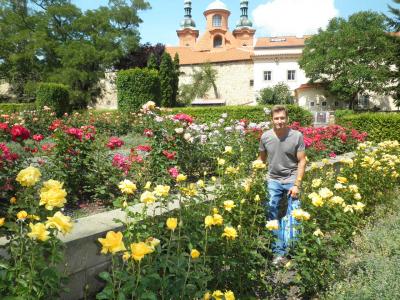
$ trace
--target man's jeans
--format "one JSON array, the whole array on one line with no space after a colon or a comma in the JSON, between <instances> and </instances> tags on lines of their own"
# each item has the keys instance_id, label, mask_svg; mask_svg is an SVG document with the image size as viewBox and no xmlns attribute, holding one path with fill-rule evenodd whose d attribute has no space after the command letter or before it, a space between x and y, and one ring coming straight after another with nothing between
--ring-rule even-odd
<instances>
[{"instance_id":1,"label":"man's jeans","mask_svg":"<svg viewBox=\"0 0 400 300\"><path fill-rule=\"evenodd\" d=\"M282 218L279 218L279 209L281 205L281 201L295 183L280 183L279 181L270 179L267 183L269 195L269 201L266 206L266 209L268 220L278 220L279 225L279 229L272 232L276 238L272 245L272 250L275 255L283 256L287 253L287 249L290 243L294 241L296 234L296 228L298 224L297 220L291 215L292 211L300 207L299 199L287 196L287 209L283 209L287 212Z\"/></svg>"}]
</instances>

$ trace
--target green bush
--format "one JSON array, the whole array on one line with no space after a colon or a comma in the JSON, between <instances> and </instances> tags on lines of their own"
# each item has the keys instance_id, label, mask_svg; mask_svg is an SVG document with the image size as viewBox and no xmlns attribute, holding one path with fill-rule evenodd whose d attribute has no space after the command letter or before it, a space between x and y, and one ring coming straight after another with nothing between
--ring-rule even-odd
<instances>
[{"instance_id":1,"label":"green bush","mask_svg":"<svg viewBox=\"0 0 400 300\"><path fill-rule=\"evenodd\" d=\"M118 71L116 82L118 95L118 109L125 112L134 112L139 110L143 104L149 101L154 101L159 107L160 103L160 81L158 71L152 69L142 68L144 69L136 68L133 69Z\"/></svg>"},{"instance_id":2,"label":"green bush","mask_svg":"<svg viewBox=\"0 0 400 300\"><path fill-rule=\"evenodd\" d=\"M66 85L54 83L41 83L38 87L36 94L36 106L39 110L45 106L55 109L54 110L59 117L64 113L70 111L69 92L68 88Z\"/></svg>"},{"instance_id":3,"label":"green bush","mask_svg":"<svg viewBox=\"0 0 400 300\"><path fill-rule=\"evenodd\" d=\"M35 104L33 103L0 103L0 112L3 113L7 114L17 112L33 110L35 109Z\"/></svg>"},{"instance_id":4,"label":"green bush","mask_svg":"<svg viewBox=\"0 0 400 300\"><path fill-rule=\"evenodd\" d=\"M256 123L270 120L270 116L265 114L264 109L265 108L271 109L272 106L218 106L214 107L198 107L176 108L164 111L165 114L171 113L184 113L193 116L197 123L210 123L218 121L223 113L227 113L227 120L235 120L246 119L252 122L256 122ZM312 124L312 116L310 112L296 105L287 105L290 123L291 122L299 121L302 126L307 126Z\"/></svg>"},{"instance_id":5,"label":"green bush","mask_svg":"<svg viewBox=\"0 0 400 300\"><path fill-rule=\"evenodd\" d=\"M338 119L337 122L338 124L346 127L350 126L358 130L365 131L368 133L368 140L372 141L379 142L386 140L396 140L400 141L400 113L362 113L358 114L346 115Z\"/></svg>"}]
</instances>

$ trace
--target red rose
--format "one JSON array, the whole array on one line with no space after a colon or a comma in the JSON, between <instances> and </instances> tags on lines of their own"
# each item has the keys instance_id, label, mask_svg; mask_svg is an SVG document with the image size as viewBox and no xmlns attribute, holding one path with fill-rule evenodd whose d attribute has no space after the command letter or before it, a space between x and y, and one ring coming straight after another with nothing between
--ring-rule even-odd
<instances>
[{"instance_id":1,"label":"red rose","mask_svg":"<svg viewBox=\"0 0 400 300\"><path fill-rule=\"evenodd\" d=\"M30 138L30 131L24 127L20 125L14 125L11 129L10 134L11 132L12 140L15 141L22 141Z\"/></svg>"}]
</instances>

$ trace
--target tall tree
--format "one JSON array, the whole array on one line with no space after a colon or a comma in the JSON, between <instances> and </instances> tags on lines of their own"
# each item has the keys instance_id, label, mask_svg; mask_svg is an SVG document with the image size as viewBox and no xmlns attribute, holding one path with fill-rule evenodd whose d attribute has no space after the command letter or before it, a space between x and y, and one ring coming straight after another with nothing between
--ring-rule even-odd
<instances>
[{"instance_id":1,"label":"tall tree","mask_svg":"<svg viewBox=\"0 0 400 300\"><path fill-rule=\"evenodd\" d=\"M153 69L157 70L159 69L159 65L157 61L156 55L153 53L151 53L148 58L147 62L147 66L149 69Z\"/></svg>"},{"instance_id":2,"label":"tall tree","mask_svg":"<svg viewBox=\"0 0 400 300\"><path fill-rule=\"evenodd\" d=\"M175 83L174 74L174 65L171 57L169 53L165 52L162 56L159 73L160 78L161 96L161 102L162 106L167 107L171 107L175 106L174 99L173 100L174 94L174 81Z\"/></svg>"},{"instance_id":3,"label":"tall tree","mask_svg":"<svg viewBox=\"0 0 400 300\"><path fill-rule=\"evenodd\" d=\"M161 57L165 50L165 45L158 43L152 46L149 42L145 44L141 45L136 49L134 49L123 56L114 64L115 69L120 70L124 69L128 69L137 67L142 68L146 67L149 59L152 54L156 57L157 70L158 69L161 61Z\"/></svg>"},{"instance_id":4,"label":"tall tree","mask_svg":"<svg viewBox=\"0 0 400 300\"><path fill-rule=\"evenodd\" d=\"M397 86L393 94L396 106L400 109L400 53L400 6L396 8L396 7L388 5L389 9L392 15L392 18L388 17L388 23L391 27L393 31L398 33L392 34L392 37L396 46L395 60L394 63L395 63L397 72L395 72L394 76L394 80L397 81ZM399 4L400 4L400 0L393 0L394 3Z\"/></svg>"},{"instance_id":5,"label":"tall tree","mask_svg":"<svg viewBox=\"0 0 400 300\"><path fill-rule=\"evenodd\" d=\"M174 60L173 59L174 71L174 75L173 94L173 100L175 105L176 105L177 101L179 85L180 67L180 62L178 53L175 53Z\"/></svg>"},{"instance_id":6,"label":"tall tree","mask_svg":"<svg viewBox=\"0 0 400 300\"><path fill-rule=\"evenodd\" d=\"M19 97L23 97L26 93L26 87L41 81L57 82L68 85L72 92L75 107L84 107L98 96L100 92L98 85L99 79L104 76L104 71L111 68L118 59L137 48L139 44L139 37L138 26L142 22L138 15L138 11L150 8L148 1L141 0L109 0L109 6L83 12L68 0L48 0L44 1L30 0L22 1L14 0L0 2L0 78L6 79L12 86L15 94Z\"/></svg>"},{"instance_id":7,"label":"tall tree","mask_svg":"<svg viewBox=\"0 0 400 300\"><path fill-rule=\"evenodd\" d=\"M319 33L306 40L303 55L299 62L301 67L312 82L324 83L329 91L340 99L349 103L351 109L354 105L355 100L359 93L367 94L373 92L387 94L393 90L395 83L393 75L393 64L395 52L395 44L388 33L388 28L384 15L369 11L354 14L347 20L340 18L335 18L330 21L326 30L319 30Z\"/></svg>"}]
</instances>

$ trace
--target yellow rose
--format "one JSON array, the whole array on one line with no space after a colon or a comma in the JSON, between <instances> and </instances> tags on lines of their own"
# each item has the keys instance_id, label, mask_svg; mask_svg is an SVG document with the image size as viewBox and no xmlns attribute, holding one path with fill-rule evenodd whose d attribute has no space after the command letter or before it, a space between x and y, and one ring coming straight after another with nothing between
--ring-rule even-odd
<instances>
[{"instance_id":1,"label":"yellow rose","mask_svg":"<svg viewBox=\"0 0 400 300\"><path fill-rule=\"evenodd\" d=\"M69 233L72 229L73 225L71 222L71 218L68 216L63 215L61 212L56 212L53 217L47 217L48 221L46 223L46 228L55 228L64 234Z\"/></svg>"},{"instance_id":2,"label":"yellow rose","mask_svg":"<svg viewBox=\"0 0 400 300\"><path fill-rule=\"evenodd\" d=\"M17 201L16 197L11 197L10 200L10 204L15 204Z\"/></svg>"},{"instance_id":3,"label":"yellow rose","mask_svg":"<svg viewBox=\"0 0 400 300\"><path fill-rule=\"evenodd\" d=\"M264 164L262 160L256 160L252 162L252 168L255 170L261 170L266 168L266 164Z\"/></svg>"},{"instance_id":4,"label":"yellow rose","mask_svg":"<svg viewBox=\"0 0 400 300\"><path fill-rule=\"evenodd\" d=\"M279 224L278 220L269 220L271 221L267 221L266 226L267 229L272 231L273 230L278 230L279 228Z\"/></svg>"},{"instance_id":5,"label":"yellow rose","mask_svg":"<svg viewBox=\"0 0 400 300\"><path fill-rule=\"evenodd\" d=\"M233 148L230 146L225 146L225 149L223 153L228 154L233 154Z\"/></svg>"},{"instance_id":6,"label":"yellow rose","mask_svg":"<svg viewBox=\"0 0 400 300\"><path fill-rule=\"evenodd\" d=\"M259 195L257 194L254 199L255 202L259 202L261 200Z\"/></svg>"},{"instance_id":7,"label":"yellow rose","mask_svg":"<svg viewBox=\"0 0 400 300\"><path fill-rule=\"evenodd\" d=\"M195 184L191 183L188 188L181 188L181 190L182 194L183 194L188 197L192 197L197 195L198 194Z\"/></svg>"},{"instance_id":8,"label":"yellow rose","mask_svg":"<svg viewBox=\"0 0 400 300\"><path fill-rule=\"evenodd\" d=\"M219 212L218 208L214 207L212 210L213 214L218 214Z\"/></svg>"},{"instance_id":9,"label":"yellow rose","mask_svg":"<svg viewBox=\"0 0 400 300\"><path fill-rule=\"evenodd\" d=\"M182 182L187 180L187 176L182 174L180 174L176 177L176 181L178 182Z\"/></svg>"},{"instance_id":10,"label":"yellow rose","mask_svg":"<svg viewBox=\"0 0 400 300\"><path fill-rule=\"evenodd\" d=\"M333 192L327 188L323 188L319 190L319 195L324 199L325 199L329 198L333 196Z\"/></svg>"},{"instance_id":11,"label":"yellow rose","mask_svg":"<svg viewBox=\"0 0 400 300\"><path fill-rule=\"evenodd\" d=\"M204 221L206 229L207 228L209 228L214 225L214 220L212 216L206 216Z\"/></svg>"},{"instance_id":12,"label":"yellow rose","mask_svg":"<svg viewBox=\"0 0 400 300\"><path fill-rule=\"evenodd\" d=\"M235 202L231 200L226 200L228 201L224 201L224 209L230 212L234 207L235 207L237 206L233 203Z\"/></svg>"},{"instance_id":13,"label":"yellow rose","mask_svg":"<svg viewBox=\"0 0 400 300\"><path fill-rule=\"evenodd\" d=\"M225 298L225 300L235 300L235 297L233 292L229 290L230 291L226 291L224 294Z\"/></svg>"},{"instance_id":14,"label":"yellow rose","mask_svg":"<svg viewBox=\"0 0 400 300\"><path fill-rule=\"evenodd\" d=\"M109 252L113 254L117 252L124 251L126 250L125 246L123 242L123 236L121 232L108 231L106 235L106 238L99 238L98 241L102 244L102 248L101 253L106 254Z\"/></svg>"},{"instance_id":15,"label":"yellow rose","mask_svg":"<svg viewBox=\"0 0 400 300\"><path fill-rule=\"evenodd\" d=\"M0 227L4 225L5 223L5 218L0 218Z\"/></svg>"},{"instance_id":16,"label":"yellow rose","mask_svg":"<svg viewBox=\"0 0 400 300\"><path fill-rule=\"evenodd\" d=\"M245 181L241 184L247 194L248 193L250 192L252 180L248 178L249 179L245 179Z\"/></svg>"},{"instance_id":17,"label":"yellow rose","mask_svg":"<svg viewBox=\"0 0 400 300\"><path fill-rule=\"evenodd\" d=\"M177 218L168 218L166 222L166 225L168 229L174 231L176 229L178 221Z\"/></svg>"},{"instance_id":18,"label":"yellow rose","mask_svg":"<svg viewBox=\"0 0 400 300\"><path fill-rule=\"evenodd\" d=\"M169 195L170 187L171 186L165 185L157 185L154 189L154 193L158 196L163 197L167 197Z\"/></svg>"},{"instance_id":19,"label":"yellow rose","mask_svg":"<svg viewBox=\"0 0 400 300\"><path fill-rule=\"evenodd\" d=\"M322 181L319 177L318 179L313 179L312 182L312 186L313 188L317 188L321 185Z\"/></svg>"},{"instance_id":20,"label":"yellow rose","mask_svg":"<svg viewBox=\"0 0 400 300\"><path fill-rule=\"evenodd\" d=\"M192 259L196 259L200 256L200 252L196 249L192 249L191 251L191 255L190 253Z\"/></svg>"},{"instance_id":21,"label":"yellow rose","mask_svg":"<svg viewBox=\"0 0 400 300\"><path fill-rule=\"evenodd\" d=\"M132 194L137 190L137 186L131 181L127 179L121 181L118 186L122 193L128 194Z\"/></svg>"},{"instance_id":22,"label":"yellow rose","mask_svg":"<svg viewBox=\"0 0 400 300\"><path fill-rule=\"evenodd\" d=\"M238 235L236 229L232 227L228 226L224 228L224 234L223 232L222 237L226 237L226 239L235 240Z\"/></svg>"},{"instance_id":23,"label":"yellow rose","mask_svg":"<svg viewBox=\"0 0 400 300\"><path fill-rule=\"evenodd\" d=\"M211 179L213 182L216 182L217 180L218 179L214 176L212 176Z\"/></svg>"},{"instance_id":24,"label":"yellow rose","mask_svg":"<svg viewBox=\"0 0 400 300\"><path fill-rule=\"evenodd\" d=\"M146 243L150 245L153 249L159 245L160 244L160 240L156 238L152 237L148 237L150 238L146 239Z\"/></svg>"},{"instance_id":25,"label":"yellow rose","mask_svg":"<svg viewBox=\"0 0 400 300\"><path fill-rule=\"evenodd\" d=\"M293 213L291 213L294 218L301 221L308 220L310 219L310 214L301 209L296 209L291 212Z\"/></svg>"},{"instance_id":26,"label":"yellow rose","mask_svg":"<svg viewBox=\"0 0 400 300\"><path fill-rule=\"evenodd\" d=\"M361 196L359 193L355 193L357 194L354 194L354 199L357 200L361 200L362 197Z\"/></svg>"},{"instance_id":27,"label":"yellow rose","mask_svg":"<svg viewBox=\"0 0 400 300\"><path fill-rule=\"evenodd\" d=\"M323 206L324 202L321 196L317 195L316 197L312 198L312 204L317 207L319 207Z\"/></svg>"},{"instance_id":28,"label":"yellow rose","mask_svg":"<svg viewBox=\"0 0 400 300\"><path fill-rule=\"evenodd\" d=\"M318 228L313 232L313 235L319 237L323 237L324 235L322 231Z\"/></svg>"},{"instance_id":29,"label":"yellow rose","mask_svg":"<svg viewBox=\"0 0 400 300\"><path fill-rule=\"evenodd\" d=\"M18 212L17 215L16 214L18 220L23 220L27 218L28 214L27 212L23 210L23 211Z\"/></svg>"},{"instance_id":30,"label":"yellow rose","mask_svg":"<svg viewBox=\"0 0 400 300\"><path fill-rule=\"evenodd\" d=\"M197 183L198 187L203 188L205 187L205 185L204 181L200 179L200 180L197 181Z\"/></svg>"},{"instance_id":31,"label":"yellow rose","mask_svg":"<svg viewBox=\"0 0 400 300\"><path fill-rule=\"evenodd\" d=\"M34 240L36 240L45 241L49 239L49 231L47 231L45 225L42 223L38 223L34 225L35 224L30 223L29 226L31 230L31 232L27 234L27 236Z\"/></svg>"},{"instance_id":32,"label":"yellow rose","mask_svg":"<svg viewBox=\"0 0 400 300\"><path fill-rule=\"evenodd\" d=\"M336 183L334 186L334 187L336 190L345 189L345 185L344 187L341 183Z\"/></svg>"},{"instance_id":33,"label":"yellow rose","mask_svg":"<svg viewBox=\"0 0 400 300\"><path fill-rule=\"evenodd\" d=\"M146 192L143 192L140 198L140 200L141 202L146 204L153 203L156 201L156 198L153 193L149 191L144 191Z\"/></svg>"},{"instance_id":34,"label":"yellow rose","mask_svg":"<svg viewBox=\"0 0 400 300\"><path fill-rule=\"evenodd\" d=\"M151 184L153 184L149 181L147 181L144 187L144 189L149 190L151 188Z\"/></svg>"},{"instance_id":35,"label":"yellow rose","mask_svg":"<svg viewBox=\"0 0 400 300\"><path fill-rule=\"evenodd\" d=\"M222 297L225 295L219 290L217 290L213 292L212 297L216 300L222 300Z\"/></svg>"},{"instance_id":36,"label":"yellow rose","mask_svg":"<svg viewBox=\"0 0 400 300\"><path fill-rule=\"evenodd\" d=\"M225 172L225 174L232 175L237 174L239 171L239 167L235 168L235 167L230 166L228 167L227 168Z\"/></svg>"},{"instance_id":37,"label":"yellow rose","mask_svg":"<svg viewBox=\"0 0 400 300\"><path fill-rule=\"evenodd\" d=\"M210 292L206 292L203 297L203 300L211 300L211 296Z\"/></svg>"},{"instance_id":38,"label":"yellow rose","mask_svg":"<svg viewBox=\"0 0 400 300\"><path fill-rule=\"evenodd\" d=\"M223 223L223 217L219 214L214 214L213 217L213 225L222 225Z\"/></svg>"},{"instance_id":39,"label":"yellow rose","mask_svg":"<svg viewBox=\"0 0 400 300\"><path fill-rule=\"evenodd\" d=\"M217 163L219 166L223 166L225 163L226 162L225 159L219 158L217 159Z\"/></svg>"},{"instance_id":40,"label":"yellow rose","mask_svg":"<svg viewBox=\"0 0 400 300\"><path fill-rule=\"evenodd\" d=\"M44 182L43 186L40 191L40 201L39 205L45 205L46 210L53 210L54 207L63 207L66 202L66 198L65 198L67 195L66 191L62 188L64 184L60 182L55 180L49 180L45 182Z\"/></svg>"},{"instance_id":41,"label":"yellow rose","mask_svg":"<svg viewBox=\"0 0 400 300\"><path fill-rule=\"evenodd\" d=\"M340 206L343 202L344 204L344 199L342 197L338 196L335 196L333 197L328 201L334 204L339 204Z\"/></svg>"},{"instance_id":42,"label":"yellow rose","mask_svg":"<svg viewBox=\"0 0 400 300\"><path fill-rule=\"evenodd\" d=\"M141 261L145 255L152 253L154 251L152 247L143 242L138 242L140 243L132 243L130 246L131 250L131 254L132 258L136 261Z\"/></svg>"},{"instance_id":43,"label":"yellow rose","mask_svg":"<svg viewBox=\"0 0 400 300\"><path fill-rule=\"evenodd\" d=\"M29 187L33 186L40 180L41 174L39 169L31 166L24 169L19 172L16 178L16 181L20 183L22 186Z\"/></svg>"},{"instance_id":44,"label":"yellow rose","mask_svg":"<svg viewBox=\"0 0 400 300\"><path fill-rule=\"evenodd\" d=\"M127 251L126 250L123 254L122 259L125 261L129 260L129 259L131 256L131 254Z\"/></svg>"},{"instance_id":45,"label":"yellow rose","mask_svg":"<svg viewBox=\"0 0 400 300\"><path fill-rule=\"evenodd\" d=\"M348 183L348 179L344 177L339 177L341 176L337 177L338 184L339 183L344 184Z\"/></svg>"},{"instance_id":46,"label":"yellow rose","mask_svg":"<svg viewBox=\"0 0 400 300\"><path fill-rule=\"evenodd\" d=\"M366 205L361 202L357 202L357 204L353 205L353 208L357 211L362 211L364 208L365 206Z\"/></svg>"},{"instance_id":47,"label":"yellow rose","mask_svg":"<svg viewBox=\"0 0 400 300\"><path fill-rule=\"evenodd\" d=\"M353 210L353 206L351 205L345 205L343 211L344 209L345 214L346 212L350 212L353 213L354 211Z\"/></svg>"}]
</instances>

